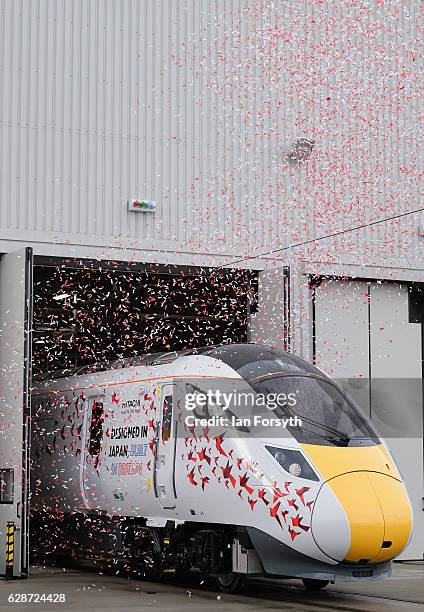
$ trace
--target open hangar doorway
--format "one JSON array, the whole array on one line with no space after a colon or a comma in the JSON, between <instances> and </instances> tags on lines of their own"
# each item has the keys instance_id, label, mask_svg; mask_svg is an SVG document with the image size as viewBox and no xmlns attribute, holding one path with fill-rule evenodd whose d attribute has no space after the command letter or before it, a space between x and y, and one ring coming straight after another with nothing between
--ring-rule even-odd
<instances>
[{"instance_id":1,"label":"open hangar doorway","mask_svg":"<svg viewBox=\"0 0 424 612\"><path fill-rule=\"evenodd\" d=\"M138 355L181 350L216 344L249 341L249 319L257 306L257 273L248 270L189 267L170 265L114 263L93 261L56 260L38 257L34 264L33 378L60 371L74 371L83 366L127 359Z\"/></svg>"},{"instance_id":2,"label":"open hangar doorway","mask_svg":"<svg viewBox=\"0 0 424 612\"><path fill-rule=\"evenodd\" d=\"M97 364L128 360L138 355L190 349L208 345L250 341L250 318L257 308L257 272L240 269L226 269L86 260L33 257L32 250L28 248L18 252L2 255L0 259L0 367L2 372L0 423L1 448L0 481L0 575L10 578L27 577L30 559L40 552L31 535L37 531L37 522L29 520L30 469L31 380L71 373L81 368ZM48 548L51 542L47 539L42 543Z\"/></svg>"},{"instance_id":3,"label":"open hangar doorway","mask_svg":"<svg viewBox=\"0 0 424 612\"><path fill-rule=\"evenodd\" d=\"M424 512L423 402L424 308L424 291L418 283L331 277L310 277L310 284L312 311L312 330L314 362L343 386L375 424L380 433L387 442L406 484L412 505L414 518L414 529L410 543L399 559L424 559Z\"/></svg>"}]
</instances>

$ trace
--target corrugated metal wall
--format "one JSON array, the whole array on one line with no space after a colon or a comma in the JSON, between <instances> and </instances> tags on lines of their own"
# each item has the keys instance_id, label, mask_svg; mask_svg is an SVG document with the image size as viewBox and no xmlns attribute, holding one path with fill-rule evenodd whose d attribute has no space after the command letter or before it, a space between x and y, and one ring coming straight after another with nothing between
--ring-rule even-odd
<instances>
[{"instance_id":1,"label":"corrugated metal wall","mask_svg":"<svg viewBox=\"0 0 424 612\"><path fill-rule=\"evenodd\" d=\"M419 203L418 142L416 128L419 68L419 50L415 0L312 2L237 0L0 0L0 238L14 238L142 247L148 244L189 252L251 253L254 246L265 251L418 208ZM307 259L421 258L417 229L420 220L416 214L396 223L379 225L369 232L356 232L307 248ZM291 143L300 135L315 139L313 157L300 168L286 159ZM156 200L160 207L155 215L128 214L126 198L139 196Z\"/></svg>"}]
</instances>

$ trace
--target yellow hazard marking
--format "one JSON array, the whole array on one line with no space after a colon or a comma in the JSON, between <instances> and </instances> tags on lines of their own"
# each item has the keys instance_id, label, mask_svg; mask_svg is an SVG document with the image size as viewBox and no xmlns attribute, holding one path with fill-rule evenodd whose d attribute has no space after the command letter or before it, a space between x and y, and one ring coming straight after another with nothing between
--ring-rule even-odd
<instances>
[{"instance_id":1,"label":"yellow hazard marking","mask_svg":"<svg viewBox=\"0 0 424 612\"><path fill-rule=\"evenodd\" d=\"M8 568L13 567L14 557L14 540L15 526L13 522L8 522L6 528L6 565Z\"/></svg>"}]
</instances>

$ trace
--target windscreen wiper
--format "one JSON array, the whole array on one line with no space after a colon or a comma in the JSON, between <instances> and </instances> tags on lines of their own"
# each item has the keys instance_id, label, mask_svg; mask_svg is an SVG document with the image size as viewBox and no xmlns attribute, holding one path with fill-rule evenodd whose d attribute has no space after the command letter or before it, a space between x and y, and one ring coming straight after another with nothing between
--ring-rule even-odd
<instances>
[{"instance_id":1,"label":"windscreen wiper","mask_svg":"<svg viewBox=\"0 0 424 612\"><path fill-rule=\"evenodd\" d=\"M302 416L287 408L287 413L291 416L296 416L302 421L310 424L316 427L318 427L330 434L330 436L321 436L325 439L332 442L336 441L343 444L340 445L348 445L350 441L350 437L346 433L327 425L325 425L311 418Z\"/></svg>"},{"instance_id":2,"label":"windscreen wiper","mask_svg":"<svg viewBox=\"0 0 424 612\"><path fill-rule=\"evenodd\" d=\"M308 417L302 417L298 415L300 419L305 421L310 424L317 426L328 433L335 436L337 440L343 441L347 441L349 444L350 438L346 433L327 425L325 425Z\"/></svg>"}]
</instances>

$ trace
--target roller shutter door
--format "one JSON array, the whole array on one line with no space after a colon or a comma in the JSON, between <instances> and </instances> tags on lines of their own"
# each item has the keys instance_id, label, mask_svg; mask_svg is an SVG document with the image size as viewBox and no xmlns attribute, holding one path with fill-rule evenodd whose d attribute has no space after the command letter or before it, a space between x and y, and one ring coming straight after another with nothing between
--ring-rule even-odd
<instances>
[{"instance_id":1,"label":"roller shutter door","mask_svg":"<svg viewBox=\"0 0 424 612\"><path fill-rule=\"evenodd\" d=\"M407 559L422 559L424 551L424 521L423 506L424 488L422 374L422 332L420 323L410 323L408 298L409 284L371 281L323 279L313 288L314 320L314 349L316 364L341 383L350 394L355 398L386 440L404 477L414 512L414 530L411 542L400 558Z\"/></svg>"}]
</instances>

